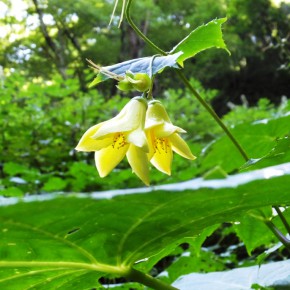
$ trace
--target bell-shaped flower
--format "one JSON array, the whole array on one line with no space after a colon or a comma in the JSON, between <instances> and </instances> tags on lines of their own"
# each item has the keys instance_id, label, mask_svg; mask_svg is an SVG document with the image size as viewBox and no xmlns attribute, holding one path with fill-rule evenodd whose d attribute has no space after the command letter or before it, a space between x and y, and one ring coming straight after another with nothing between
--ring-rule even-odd
<instances>
[{"instance_id":1,"label":"bell-shaped flower","mask_svg":"<svg viewBox=\"0 0 290 290\"><path fill-rule=\"evenodd\" d=\"M147 185L149 185L149 167L147 153L149 152L147 139L144 130L145 118L147 106L146 100L140 97L135 97L129 101L125 107L120 112L117 116L107 121L98 124L90 128L86 131L77 145L76 150L88 152L91 151L95 151L95 161L100 177L105 177L119 164L126 154L129 163L134 173Z\"/></svg>"},{"instance_id":2,"label":"bell-shaped flower","mask_svg":"<svg viewBox=\"0 0 290 290\"><path fill-rule=\"evenodd\" d=\"M145 129L148 141L149 147L149 151L148 156L151 163L160 171L169 175L171 174L171 167L173 155L173 151L185 158L193 160L197 157L192 154L190 149L186 143L179 135L179 133L186 133L183 129L172 124L166 111L162 104L158 101L154 100L149 102L147 111L146 116L145 125Z\"/></svg>"}]
</instances>

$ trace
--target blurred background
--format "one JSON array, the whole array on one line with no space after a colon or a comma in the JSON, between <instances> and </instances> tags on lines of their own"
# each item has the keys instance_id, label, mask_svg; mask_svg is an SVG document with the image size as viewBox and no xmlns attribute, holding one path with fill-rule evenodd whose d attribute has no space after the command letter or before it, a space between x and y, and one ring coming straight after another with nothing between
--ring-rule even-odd
<instances>
[{"instance_id":1,"label":"blurred background","mask_svg":"<svg viewBox=\"0 0 290 290\"><path fill-rule=\"evenodd\" d=\"M133 94L120 93L116 88L116 83L111 80L101 84L96 88L89 89L88 85L96 75L88 66L87 59L104 66L157 53L143 43L124 20L118 29L121 6L117 10L110 27L108 26L114 4L114 0L65 0L1 0L0 5L0 96L0 190L2 195L13 196L59 191L74 192L143 186L124 161L105 180L99 177L94 165L93 153L74 152L75 147L83 133L91 126L114 116ZM185 74L205 99L209 101L227 125L231 126L286 114L290 111L289 101L290 89L290 1L250 0L148 0L140 1L134 0L132 7L132 18L144 33L161 48L168 51L195 28L216 18L227 17L228 21L223 26L224 39L231 53L230 57L224 50L210 49L185 62ZM189 143L194 154L202 157L203 148L222 134L220 129L184 87L172 70L166 70L155 79L154 96L162 99L173 122L187 130L188 134L184 137ZM169 183L189 179L204 173L200 161L192 162L175 156L171 178L151 169L152 184Z\"/></svg>"}]
</instances>

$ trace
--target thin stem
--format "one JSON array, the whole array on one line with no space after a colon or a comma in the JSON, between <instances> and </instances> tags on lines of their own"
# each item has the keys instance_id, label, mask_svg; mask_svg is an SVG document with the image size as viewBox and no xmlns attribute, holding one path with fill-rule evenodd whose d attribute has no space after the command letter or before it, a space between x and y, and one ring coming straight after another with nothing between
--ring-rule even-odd
<instances>
[{"instance_id":1,"label":"thin stem","mask_svg":"<svg viewBox=\"0 0 290 290\"><path fill-rule=\"evenodd\" d=\"M287 239L274 224L270 221L265 221L265 223L274 234L287 249L290 250L290 240Z\"/></svg>"},{"instance_id":2,"label":"thin stem","mask_svg":"<svg viewBox=\"0 0 290 290\"><path fill-rule=\"evenodd\" d=\"M193 87L188 80L180 70L176 70L177 73L180 78L184 83L186 86L193 94L198 100L201 104L215 120L223 130L230 139L232 142L236 147L246 162L250 159L249 158L244 150L240 144L235 138L224 123L222 121L216 113L210 106L200 95Z\"/></svg>"},{"instance_id":3,"label":"thin stem","mask_svg":"<svg viewBox=\"0 0 290 290\"><path fill-rule=\"evenodd\" d=\"M180 70L176 70L177 73L180 78L201 104L209 113L215 120L230 139L232 142L236 147L244 159L246 161L250 160L245 151L226 126L215 112L199 94L193 87L184 75ZM133 29L137 34L140 37L148 44L156 50L161 54L164 55L168 55L168 53L167 53L156 45L142 33L132 20L130 14L130 9L132 1L133 0L128 0L128 2L126 8L125 15L128 22Z\"/></svg>"},{"instance_id":4,"label":"thin stem","mask_svg":"<svg viewBox=\"0 0 290 290\"><path fill-rule=\"evenodd\" d=\"M278 206L273 206L273 207L276 211L278 215L286 229L289 234L290 234L290 227L286 219Z\"/></svg>"},{"instance_id":5,"label":"thin stem","mask_svg":"<svg viewBox=\"0 0 290 290\"><path fill-rule=\"evenodd\" d=\"M126 277L127 278L128 278L135 282L142 283L142 284L154 289L159 290L178 290L178 289L170 285L163 282L164 281L159 280L137 270L132 268Z\"/></svg>"},{"instance_id":6,"label":"thin stem","mask_svg":"<svg viewBox=\"0 0 290 290\"><path fill-rule=\"evenodd\" d=\"M130 14L130 8L132 1L133 0L128 0L125 12L125 16L129 24L140 38L141 38L148 44L156 50L161 54L163 55L167 55L167 53L157 46L148 38L142 33L132 20Z\"/></svg>"}]
</instances>

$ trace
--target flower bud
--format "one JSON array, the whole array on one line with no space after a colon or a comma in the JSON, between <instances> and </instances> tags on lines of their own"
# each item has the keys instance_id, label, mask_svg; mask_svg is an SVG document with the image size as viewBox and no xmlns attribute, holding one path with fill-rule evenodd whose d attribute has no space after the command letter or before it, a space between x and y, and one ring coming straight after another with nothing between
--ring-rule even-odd
<instances>
[{"instance_id":1,"label":"flower bud","mask_svg":"<svg viewBox=\"0 0 290 290\"><path fill-rule=\"evenodd\" d=\"M141 92L145 92L149 90L151 85L151 80L149 76L147 74L143 73L137 73L134 77L135 82L133 84L134 89Z\"/></svg>"},{"instance_id":2,"label":"flower bud","mask_svg":"<svg viewBox=\"0 0 290 290\"><path fill-rule=\"evenodd\" d=\"M133 89L133 87L132 83L126 78L120 81L119 82L117 86L118 89L122 91L129 91Z\"/></svg>"}]
</instances>

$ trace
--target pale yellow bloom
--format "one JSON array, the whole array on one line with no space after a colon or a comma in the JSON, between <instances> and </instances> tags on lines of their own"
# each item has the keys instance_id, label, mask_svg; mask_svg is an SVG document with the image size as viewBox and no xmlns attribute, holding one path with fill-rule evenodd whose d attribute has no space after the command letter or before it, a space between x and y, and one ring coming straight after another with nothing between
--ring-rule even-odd
<instances>
[{"instance_id":1,"label":"pale yellow bloom","mask_svg":"<svg viewBox=\"0 0 290 290\"><path fill-rule=\"evenodd\" d=\"M149 102L147 111L146 116L145 125L145 129L148 141L149 146L149 150L148 157L151 163L160 171L169 175L171 174L171 167L173 154L172 150L183 157L189 159L194 160L196 157L192 154L190 149L184 140L180 137L178 133L186 133L183 129L172 124L166 111L162 104L158 101L154 100Z\"/></svg>"},{"instance_id":2,"label":"pale yellow bloom","mask_svg":"<svg viewBox=\"0 0 290 290\"><path fill-rule=\"evenodd\" d=\"M148 145L144 129L145 118L147 106L147 102L142 97L137 97L130 100L126 106L122 109L118 115L111 119L96 125L90 128L86 131L77 145L76 150L81 151L95 151L95 160L96 166L101 177L107 176L120 162L126 154L129 163L134 173L147 185L149 185L149 170L147 153L149 152Z\"/></svg>"}]
</instances>

